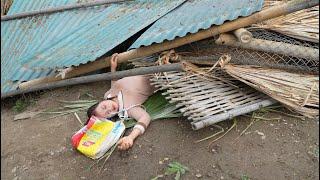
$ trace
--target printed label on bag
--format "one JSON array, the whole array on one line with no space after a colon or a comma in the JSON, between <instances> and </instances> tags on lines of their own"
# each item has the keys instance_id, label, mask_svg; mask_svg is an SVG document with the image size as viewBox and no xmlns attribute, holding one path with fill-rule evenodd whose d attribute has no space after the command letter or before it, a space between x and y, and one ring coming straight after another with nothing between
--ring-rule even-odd
<instances>
[{"instance_id":1,"label":"printed label on bag","mask_svg":"<svg viewBox=\"0 0 320 180\"><path fill-rule=\"evenodd\" d=\"M87 130L86 134L83 136L77 149L81 152L90 157L93 157L99 149L101 144L109 133L110 133L114 126L114 123L109 121L96 121L91 128Z\"/></svg>"}]
</instances>

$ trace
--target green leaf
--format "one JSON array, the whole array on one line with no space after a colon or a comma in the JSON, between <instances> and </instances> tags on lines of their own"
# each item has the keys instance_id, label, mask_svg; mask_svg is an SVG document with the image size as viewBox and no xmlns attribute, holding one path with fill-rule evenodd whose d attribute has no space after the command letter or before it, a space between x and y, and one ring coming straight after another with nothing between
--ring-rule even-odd
<instances>
[{"instance_id":1,"label":"green leaf","mask_svg":"<svg viewBox=\"0 0 320 180\"><path fill-rule=\"evenodd\" d=\"M179 170L183 169L184 170L189 171L189 168L177 162L173 162L168 165L171 165L171 167L175 167L179 169Z\"/></svg>"},{"instance_id":2,"label":"green leaf","mask_svg":"<svg viewBox=\"0 0 320 180\"><path fill-rule=\"evenodd\" d=\"M168 167L166 170L165 174L168 175L170 175L178 172L180 170L174 167Z\"/></svg>"},{"instance_id":3,"label":"green leaf","mask_svg":"<svg viewBox=\"0 0 320 180\"><path fill-rule=\"evenodd\" d=\"M176 180L180 180L181 175L179 170L176 174L175 179Z\"/></svg>"},{"instance_id":4,"label":"green leaf","mask_svg":"<svg viewBox=\"0 0 320 180\"><path fill-rule=\"evenodd\" d=\"M189 171L189 169L185 166L177 162L171 162L170 164L169 162L167 169L166 167L165 175L177 174L175 176L175 180L180 180L181 176L187 171Z\"/></svg>"},{"instance_id":5,"label":"green leaf","mask_svg":"<svg viewBox=\"0 0 320 180\"><path fill-rule=\"evenodd\" d=\"M241 178L241 180L249 180L249 177L246 175L242 175Z\"/></svg>"},{"instance_id":6,"label":"green leaf","mask_svg":"<svg viewBox=\"0 0 320 180\"><path fill-rule=\"evenodd\" d=\"M18 99L15 103L15 105L13 107L13 111L17 112L20 113L18 112L22 112L31 104L31 100L27 99Z\"/></svg>"}]
</instances>

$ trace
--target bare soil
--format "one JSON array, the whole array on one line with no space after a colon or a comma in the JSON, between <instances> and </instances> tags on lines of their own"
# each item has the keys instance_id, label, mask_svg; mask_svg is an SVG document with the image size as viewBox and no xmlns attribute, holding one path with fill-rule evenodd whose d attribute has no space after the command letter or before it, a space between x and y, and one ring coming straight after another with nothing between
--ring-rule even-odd
<instances>
[{"instance_id":1,"label":"bare soil","mask_svg":"<svg viewBox=\"0 0 320 180\"><path fill-rule=\"evenodd\" d=\"M99 173L103 161L89 170L89 168L95 161L83 156L71 147L70 137L80 128L80 124L73 115L47 120L44 116L25 120L13 121L14 115L18 114L12 110L16 99L11 98L1 102L1 179L109 179L148 180L158 175L163 174L168 163L176 160L190 169L181 179L265 179L290 180L299 179L310 180L319 179L319 120L303 120L269 112L265 117L282 117L279 121L270 121L261 120L253 124L240 138L236 139L243 130L248 126L252 118L243 116L237 118L237 126L222 138L215 142L209 148L208 144L214 139L198 143L193 142L215 133L220 130L212 126L198 131L193 131L185 118L175 119L159 120L152 123L144 135L137 139L132 149L125 152L115 151L107 162L104 169ZM28 98L34 99L35 103L27 107L26 112L58 107L56 100L77 100L79 96L89 92L97 97L102 97L109 86L108 82L95 84L81 85L39 93ZM233 121L227 121L218 124L224 128L231 127ZM174 179L173 174L160 179ZM85 121L85 114L81 114L81 119Z\"/></svg>"}]
</instances>

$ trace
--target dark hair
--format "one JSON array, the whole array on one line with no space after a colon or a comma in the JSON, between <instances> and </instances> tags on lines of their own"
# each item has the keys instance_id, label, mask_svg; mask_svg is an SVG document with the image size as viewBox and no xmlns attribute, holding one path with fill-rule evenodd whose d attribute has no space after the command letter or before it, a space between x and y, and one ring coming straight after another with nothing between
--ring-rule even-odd
<instances>
[{"instance_id":1,"label":"dark hair","mask_svg":"<svg viewBox=\"0 0 320 180\"><path fill-rule=\"evenodd\" d=\"M87 125L91 117L91 116L95 114L95 112L94 112L99 104L100 103L104 100L100 101L96 103L90 107L88 108L87 113L88 118L85 124L83 125ZM114 115L116 116L110 118L108 119L115 122L118 118L118 115ZM109 100L108 98L107 100Z\"/></svg>"},{"instance_id":2,"label":"dark hair","mask_svg":"<svg viewBox=\"0 0 320 180\"><path fill-rule=\"evenodd\" d=\"M94 112L97 107L101 101L100 101L96 103L95 104L88 108L87 113L88 118L85 124L86 125L87 125L92 115L94 115L95 112Z\"/></svg>"}]
</instances>

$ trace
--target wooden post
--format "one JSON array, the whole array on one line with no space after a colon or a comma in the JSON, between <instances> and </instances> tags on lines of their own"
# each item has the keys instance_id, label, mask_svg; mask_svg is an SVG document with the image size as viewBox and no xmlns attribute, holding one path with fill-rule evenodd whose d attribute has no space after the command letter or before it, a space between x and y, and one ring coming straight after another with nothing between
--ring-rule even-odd
<instances>
[{"instance_id":1,"label":"wooden post","mask_svg":"<svg viewBox=\"0 0 320 180\"><path fill-rule=\"evenodd\" d=\"M319 0L293 0L286 3L266 9L246 17L239 18L233 21L227 22L219 26L214 26L208 29L199 31L199 32L182 37L179 37L171 41L166 41L162 43L150 45L150 46L143 47L125 52L119 54L119 58L118 63L121 63L131 59L147 56L155 53L174 48L187 44L208 38L222 33L231 31L273 18L291 13L297 11L315 6L319 4ZM110 66L109 62L111 57L106 57L87 64L76 67L71 71L67 73L65 78L69 78L77 76L84 74ZM62 80L62 77L47 77L33 80L20 84L19 88L23 89L34 86L34 85L44 83Z\"/></svg>"}]
</instances>

